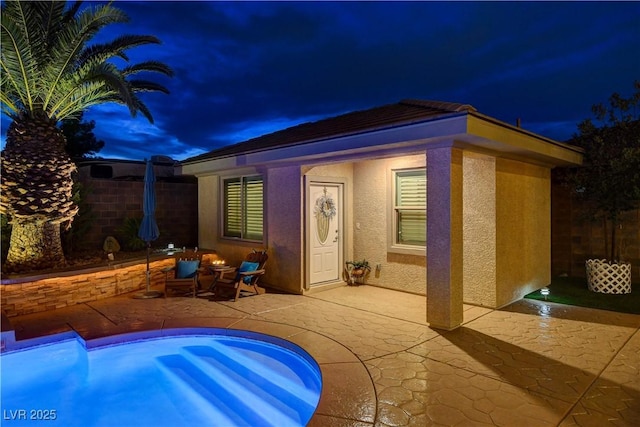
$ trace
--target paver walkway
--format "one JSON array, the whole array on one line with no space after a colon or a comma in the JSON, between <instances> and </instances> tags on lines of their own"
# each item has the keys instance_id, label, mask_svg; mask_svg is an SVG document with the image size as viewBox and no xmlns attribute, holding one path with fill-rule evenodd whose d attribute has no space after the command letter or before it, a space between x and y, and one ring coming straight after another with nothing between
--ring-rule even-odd
<instances>
[{"instance_id":1,"label":"paver walkway","mask_svg":"<svg viewBox=\"0 0 640 427\"><path fill-rule=\"evenodd\" d=\"M323 367L324 392L317 412L310 424L314 426L602 426L640 426L640 316L527 300L519 301L501 310L465 306L465 325L449 333L432 329L426 325L426 301L424 297L367 286L339 288L306 296L271 294L243 298L236 302L215 302L202 298L134 299L127 295L47 312L10 318L18 340L72 329L88 338L138 330L184 326L214 326L253 330L289 339L309 351Z\"/></svg>"}]
</instances>

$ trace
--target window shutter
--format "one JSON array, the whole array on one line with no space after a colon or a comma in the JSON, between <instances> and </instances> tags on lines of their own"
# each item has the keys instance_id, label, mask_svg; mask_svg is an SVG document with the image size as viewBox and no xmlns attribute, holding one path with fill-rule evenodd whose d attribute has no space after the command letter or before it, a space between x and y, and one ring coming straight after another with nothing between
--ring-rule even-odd
<instances>
[{"instance_id":1,"label":"window shutter","mask_svg":"<svg viewBox=\"0 0 640 427\"><path fill-rule=\"evenodd\" d=\"M396 205L402 207L426 207L426 173L423 169L422 171L411 171L397 172L397 180Z\"/></svg>"},{"instance_id":2,"label":"window shutter","mask_svg":"<svg viewBox=\"0 0 640 427\"><path fill-rule=\"evenodd\" d=\"M426 210L398 210L398 243L403 244L421 246L426 246Z\"/></svg>"},{"instance_id":3,"label":"window shutter","mask_svg":"<svg viewBox=\"0 0 640 427\"><path fill-rule=\"evenodd\" d=\"M246 209L246 223L243 237L252 240L261 240L263 231L263 181L261 177L252 177L245 180L244 202Z\"/></svg>"},{"instance_id":4,"label":"window shutter","mask_svg":"<svg viewBox=\"0 0 640 427\"><path fill-rule=\"evenodd\" d=\"M236 178L232 179L224 180L224 210L225 214L224 219L224 235L230 237L241 237L242 211L242 204L241 193L242 187L240 178Z\"/></svg>"},{"instance_id":5,"label":"window shutter","mask_svg":"<svg viewBox=\"0 0 640 427\"><path fill-rule=\"evenodd\" d=\"M223 181L224 203L222 207L224 220L223 233L224 237L231 237L252 240L262 240L263 236L263 179L260 175L251 177L242 177L226 179Z\"/></svg>"},{"instance_id":6,"label":"window shutter","mask_svg":"<svg viewBox=\"0 0 640 427\"><path fill-rule=\"evenodd\" d=\"M426 246L426 171L422 169L420 170L400 171L396 172L396 219L397 243L400 244L422 246Z\"/></svg>"}]
</instances>

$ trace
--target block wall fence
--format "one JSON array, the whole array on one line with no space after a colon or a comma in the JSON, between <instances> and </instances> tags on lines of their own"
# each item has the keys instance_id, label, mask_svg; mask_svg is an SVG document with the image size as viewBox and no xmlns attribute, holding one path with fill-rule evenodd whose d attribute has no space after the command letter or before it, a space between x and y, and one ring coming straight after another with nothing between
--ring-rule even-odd
<instances>
[{"instance_id":1,"label":"block wall fence","mask_svg":"<svg viewBox=\"0 0 640 427\"><path fill-rule=\"evenodd\" d=\"M605 233L602 221L592 221L585 218L585 208L583 203L573 197L568 189L563 187L554 179L552 186L552 276L567 275L574 277L586 277L585 261L590 258L605 258L605 238L610 240L610 229ZM640 209L624 213L622 220L622 229L617 230L617 238L621 245L621 254L624 261L632 262L632 283L640 283Z\"/></svg>"},{"instance_id":2,"label":"block wall fence","mask_svg":"<svg viewBox=\"0 0 640 427\"><path fill-rule=\"evenodd\" d=\"M123 243L118 237L117 229L122 226L125 218L142 218L142 200L144 183L139 181L120 181L105 179L90 179L82 183L90 189L85 202L90 205L95 218L91 223L91 228L83 238L83 249L92 250L101 250L106 237L111 235L117 237L121 247ZM152 243L152 247L166 247L168 243L173 243L178 247L186 246L191 247L197 246L198 208L197 182L169 182L157 181L155 185L157 203L155 215L160 232L160 238Z\"/></svg>"}]
</instances>

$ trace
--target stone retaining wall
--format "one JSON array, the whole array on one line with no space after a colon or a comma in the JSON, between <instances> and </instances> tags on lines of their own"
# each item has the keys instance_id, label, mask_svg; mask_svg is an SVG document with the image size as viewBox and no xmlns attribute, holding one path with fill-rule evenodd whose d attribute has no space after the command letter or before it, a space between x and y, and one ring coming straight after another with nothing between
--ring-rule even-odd
<instances>
[{"instance_id":1,"label":"stone retaining wall","mask_svg":"<svg viewBox=\"0 0 640 427\"><path fill-rule=\"evenodd\" d=\"M138 261L68 273L27 278L3 280L0 286L0 305L4 314L9 317L45 311L106 298L146 288L146 260ZM161 270L166 267L174 265L174 260L170 258L159 259L150 262L151 280L151 286L163 284L165 275Z\"/></svg>"}]
</instances>

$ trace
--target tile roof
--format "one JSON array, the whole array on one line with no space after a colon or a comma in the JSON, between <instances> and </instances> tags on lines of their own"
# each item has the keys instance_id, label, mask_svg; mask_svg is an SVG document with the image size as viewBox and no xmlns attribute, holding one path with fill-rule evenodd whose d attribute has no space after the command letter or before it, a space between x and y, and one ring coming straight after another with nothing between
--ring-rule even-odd
<instances>
[{"instance_id":1,"label":"tile roof","mask_svg":"<svg viewBox=\"0 0 640 427\"><path fill-rule=\"evenodd\" d=\"M312 122L305 123L258 137L187 159L183 163L229 156L244 153L259 151L277 147L299 144L369 131L399 126L433 119L441 116L476 111L472 105L446 102L408 99L400 102L349 113Z\"/></svg>"}]
</instances>

